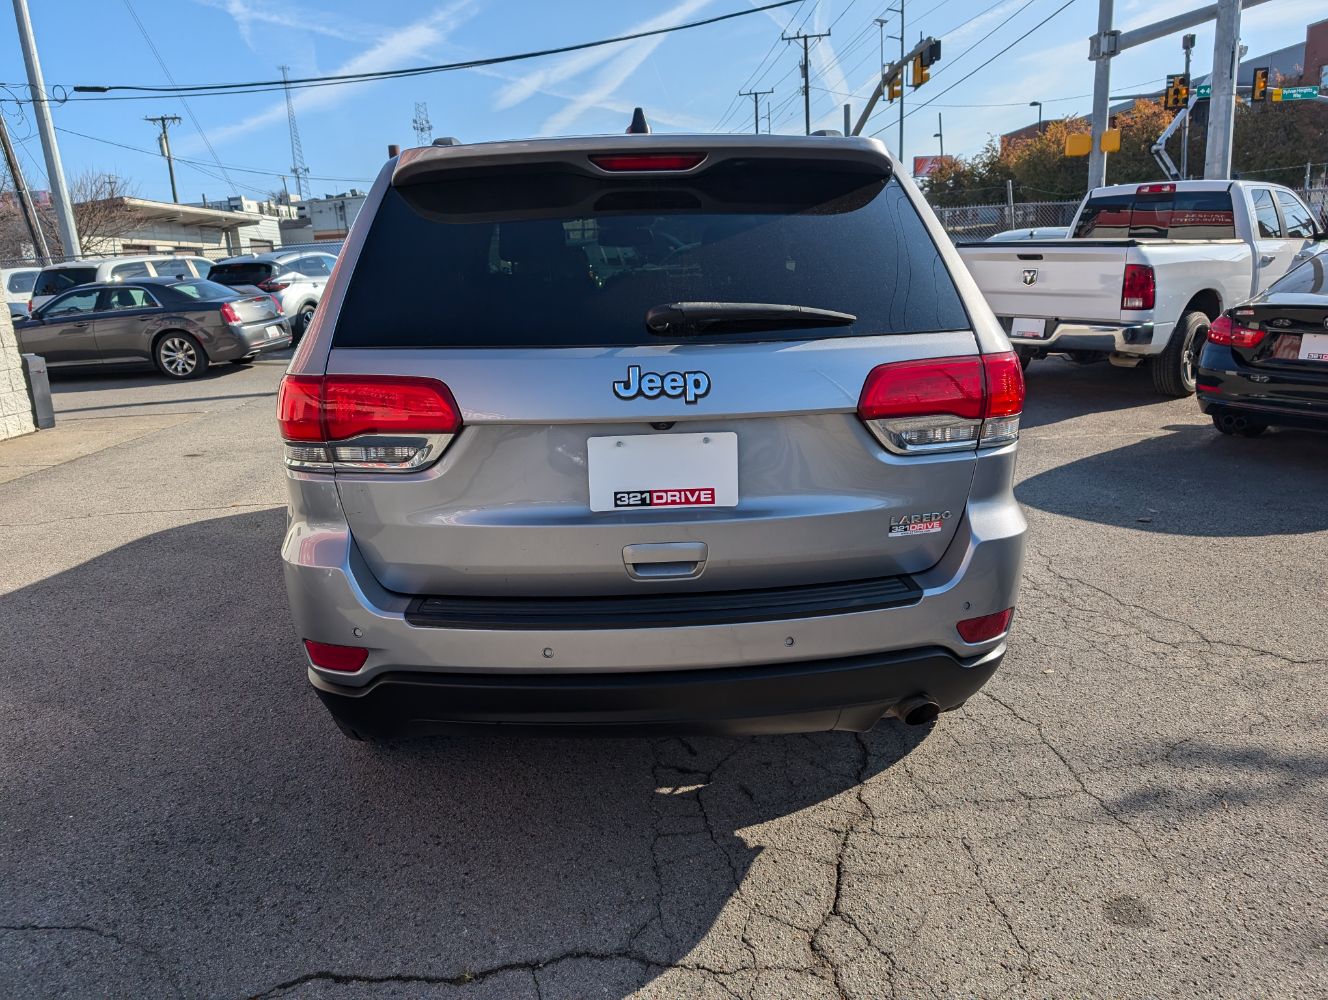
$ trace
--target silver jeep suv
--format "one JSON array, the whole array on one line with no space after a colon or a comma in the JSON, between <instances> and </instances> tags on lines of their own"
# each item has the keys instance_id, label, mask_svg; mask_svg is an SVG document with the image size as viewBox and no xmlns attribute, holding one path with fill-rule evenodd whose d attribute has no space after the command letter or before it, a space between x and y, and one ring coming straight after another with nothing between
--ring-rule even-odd
<instances>
[{"instance_id":1,"label":"silver jeep suv","mask_svg":"<svg viewBox=\"0 0 1328 1000\"><path fill-rule=\"evenodd\" d=\"M278 412L290 488L290 527L283 546L285 580L313 686L344 731L354 738L505 727L551 731L756 733L868 729L887 714L918 724L960 705L991 677L1004 655L1019 580L1025 523L1011 490L1024 382L1007 340L924 201L878 141L838 137L633 135L408 149L381 170L280 391Z\"/></svg>"}]
</instances>

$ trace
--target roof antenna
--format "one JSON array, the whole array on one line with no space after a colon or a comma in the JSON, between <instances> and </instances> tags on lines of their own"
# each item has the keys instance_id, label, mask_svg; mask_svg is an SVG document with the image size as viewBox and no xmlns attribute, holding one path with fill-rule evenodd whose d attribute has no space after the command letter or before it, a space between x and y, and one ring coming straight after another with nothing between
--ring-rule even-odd
<instances>
[{"instance_id":1,"label":"roof antenna","mask_svg":"<svg viewBox=\"0 0 1328 1000\"><path fill-rule=\"evenodd\" d=\"M635 107L631 123L627 129L625 134L651 134L651 129L646 120L642 107Z\"/></svg>"}]
</instances>

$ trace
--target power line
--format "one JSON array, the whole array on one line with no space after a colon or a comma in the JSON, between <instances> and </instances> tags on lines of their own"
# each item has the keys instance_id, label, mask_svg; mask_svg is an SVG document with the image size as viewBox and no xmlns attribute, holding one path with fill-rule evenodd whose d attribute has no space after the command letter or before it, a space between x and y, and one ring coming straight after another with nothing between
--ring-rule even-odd
<instances>
[{"instance_id":1,"label":"power line","mask_svg":"<svg viewBox=\"0 0 1328 1000\"><path fill-rule=\"evenodd\" d=\"M932 98L914 107L905 117L913 114L932 104L938 98L966 81L1038 30L1073 4L1078 0L1065 0L1067 1L1050 14L964 76L939 92ZM871 134L875 136L886 130L884 127Z\"/></svg>"},{"instance_id":2,"label":"power line","mask_svg":"<svg viewBox=\"0 0 1328 1000\"><path fill-rule=\"evenodd\" d=\"M187 100L182 95L180 100L187 114L220 171L227 185L233 188L235 186L222 164L216 151L193 111ZM154 56L163 73L171 84L175 86L175 81L164 60L129 0L123 0L124 4ZM174 195L174 182L172 169L172 186ZM163 138L166 130L163 125ZM168 153L168 164L170 158Z\"/></svg>"},{"instance_id":3,"label":"power line","mask_svg":"<svg viewBox=\"0 0 1328 1000\"><path fill-rule=\"evenodd\" d=\"M641 31L609 38L533 51L459 62L390 70L299 78L199 85L174 85L170 87L122 84L102 85L78 85L72 89L79 93L104 94L114 91L137 91L148 94L207 96L241 93L260 93L292 88L300 89L393 79L489 66L572 52L692 29L791 5L803 0L775 0L762 5L677 25Z\"/></svg>"},{"instance_id":4,"label":"power line","mask_svg":"<svg viewBox=\"0 0 1328 1000\"><path fill-rule=\"evenodd\" d=\"M147 155L156 156L161 154L146 149L61 127L57 127L57 131L92 141ZM273 177L289 176L289 169L283 171L239 166L227 163L227 169L236 172L258 174ZM307 178L338 183L372 183L368 178L311 175ZM197 168L206 164L202 161L175 156L176 162L184 163ZM251 190L262 190L250 186ZM208 174L220 179L218 175Z\"/></svg>"}]
</instances>

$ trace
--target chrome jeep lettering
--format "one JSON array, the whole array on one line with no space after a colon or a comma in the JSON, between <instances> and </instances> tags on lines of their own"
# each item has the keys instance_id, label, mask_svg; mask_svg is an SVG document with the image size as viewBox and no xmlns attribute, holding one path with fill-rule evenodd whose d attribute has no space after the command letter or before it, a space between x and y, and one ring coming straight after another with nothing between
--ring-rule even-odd
<instances>
[{"instance_id":1,"label":"chrome jeep lettering","mask_svg":"<svg viewBox=\"0 0 1328 1000\"><path fill-rule=\"evenodd\" d=\"M644 373L639 365L630 365L625 378L612 383L613 392L618 398L626 400L637 398L655 399L664 396L670 398L682 398L686 404L694 404L710 392L711 380L707 373L700 371L659 373L651 371Z\"/></svg>"}]
</instances>

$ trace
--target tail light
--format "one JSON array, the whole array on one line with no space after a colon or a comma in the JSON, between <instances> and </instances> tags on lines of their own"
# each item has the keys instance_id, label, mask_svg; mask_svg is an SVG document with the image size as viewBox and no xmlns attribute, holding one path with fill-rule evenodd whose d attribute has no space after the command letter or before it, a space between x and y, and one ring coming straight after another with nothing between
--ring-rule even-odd
<instances>
[{"instance_id":1,"label":"tail light","mask_svg":"<svg viewBox=\"0 0 1328 1000\"><path fill-rule=\"evenodd\" d=\"M884 447L897 454L951 451L1004 444L1017 439L1024 394L1022 369L1014 352L999 354L892 363L878 366L869 373L859 400L858 415Z\"/></svg>"},{"instance_id":2,"label":"tail light","mask_svg":"<svg viewBox=\"0 0 1328 1000\"><path fill-rule=\"evenodd\" d=\"M342 672L353 672L361 668L367 660L368 650L364 648L323 643L304 638L303 642L310 660L315 667Z\"/></svg>"},{"instance_id":3,"label":"tail light","mask_svg":"<svg viewBox=\"0 0 1328 1000\"><path fill-rule=\"evenodd\" d=\"M1176 191L1176 185L1173 183L1155 183L1137 186L1136 191L1136 195L1149 195L1172 194Z\"/></svg>"},{"instance_id":4,"label":"tail light","mask_svg":"<svg viewBox=\"0 0 1328 1000\"><path fill-rule=\"evenodd\" d=\"M1127 264L1124 270L1121 303L1122 310L1149 310L1155 307L1155 281L1153 268L1147 265Z\"/></svg>"},{"instance_id":5,"label":"tail light","mask_svg":"<svg viewBox=\"0 0 1328 1000\"><path fill-rule=\"evenodd\" d=\"M1240 348L1253 348L1264 340L1267 331L1239 325L1226 315L1222 315L1213 321L1208 329L1207 340L1212 343Z\"/></svg>"},{"instance_id":6,"label":"tail light","mask_svg":"<svg viewBox=\"0 0 1328 1000\"><path fill-rule=\"evenodd\" d=\"M612 172L671 171L687 171L697 166L706 159L706 153L636 153L632 154L610 154L590 155L589 160L596 166L603 170Z\"/></svg>"},{"instance_id":7,"label":"tail light","mask_svg":"<svg viewBox=\"0 0 1328 1000\"><path fill-rule=\"evenodd\" d=\"M240 318L232 303L226 302L220 306L220 315L224 322L230 325L239 325L241 322Z\"/></svg>"},{"instance_id":8,"label":"tail light","mask_svg":"<svg viewBox=\"0 0 1328 1000\"><path fill-rule=\"evenodd\" d=\"M974 644L992 640L1008 632L1012 620L1014 609L1009 607L1003 611L958 622L955 627L965 643Z\"/></svg>"},{"instance_id":9,"label":"tail light","mask_svg":"<svg viewBox=\"0 0 1328 1000\"><path fill-rule=\"evenodd\" d=\"M258 283L256 287L265 292L271 293L282 291L289 287L289 283L285 283L276 281L269 280Z\"/></svg>"},{"instance_id":10,"label":"tail light","mask_svg":"<svg viewBox=\"0 0 1328 1000\"><path fill-rule=\"evenodd\" d=\"M435 379L403 376L284 376L278 393L277 418L284 442L287 467L309 471L348 471L393 472L418 470L438 459L462 426L462 416L447 385Z\"/></svg>"}]
</instances>

